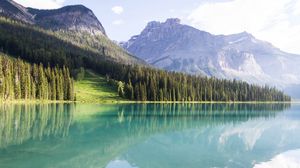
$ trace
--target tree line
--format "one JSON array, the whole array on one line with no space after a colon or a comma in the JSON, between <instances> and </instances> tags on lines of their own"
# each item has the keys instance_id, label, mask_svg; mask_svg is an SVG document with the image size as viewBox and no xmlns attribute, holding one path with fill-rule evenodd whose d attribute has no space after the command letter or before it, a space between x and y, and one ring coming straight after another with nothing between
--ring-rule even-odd
<instances>
[{"instance_id":1,"label":"tree line","mask_svg":"<svg viewBox=\"0 0 300 168\"><path fill-rule=\"evenodd\" d=\"M23 61L19 59L14 59L4 55L0 53L0 100L4 101L9 100L31 99L46 100L71 100L71 101L75 99L73 81L69 73L69 69L65 67L61 69L57 67L53 68L49 66L45 67L41 64L37 65L36 63L32 65Z\"/></svg>"},{"instance_id":2,"label":"tree line","mask_svg":"<svg viewBox=\"0 0 300 168\"><path fill-rule=\"evenodd\" d=\"M105 46L98 48L97 52L94 50L89 50L90 46L82 44L82 46L71 44L72 39L62 38L62 34L56 35L55 33L7 19L0 19L0 48L3 52L13 56L18 57L31 63L50 65L50 67L58 67L63 68L64 66L69 68L73 77L75 77L81 68L90 69L99 74L105 76L109 79L116 80L120 96L133 100L146 101L290 101L291 98L275 88L271 88L267 86L261 86L249 84L241 81L220 79L189 75L181 73L164 71L151 68L144 65L122 64L114 58L109 55L108 51L112 51ZM83 42L88 39L82 39Z\"/></svg>"},{"instance_id":3,"label":"tree line","mask_svg":"<svg viewBox=\"0 0 300 168\"><path fill-rule=\"evenodd\" d=\"M123 81L118 83L118 91L120 95L131 100L148 101L290 101L291 98L275 88L273 88L266 86L262 87L257 85L235 80L229 80L212 78L190 75L174 72L170 72L148 68L142 68L137 66L133 67L124 67L118 71L114 69L114 73L110 73L114 79L117 79Z\"/></svg>"}]
</instances>

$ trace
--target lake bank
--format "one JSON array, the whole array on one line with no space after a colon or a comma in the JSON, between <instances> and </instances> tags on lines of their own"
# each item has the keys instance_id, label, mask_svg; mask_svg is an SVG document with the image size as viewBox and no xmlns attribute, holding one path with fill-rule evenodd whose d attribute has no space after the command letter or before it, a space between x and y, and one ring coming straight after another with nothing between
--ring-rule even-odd
<instances>
[{"instance_id":1,"label":"lake bank","mask_svg":"<svg viewBox=\"0 0 300 168\"><path fill-rule=\"evenodd\" d=\"M110 100L105 100L85 101L66 101L46 100L8 100L6 101L0 101L0 103L5 104L10 104L8 103L17 104L37 104L42 103L40 104L49 103L71 103L90 104L274 104L291 103L296 104L300 103L300 101L289 101L291 102L285 101L280 102L278 101L138 101L122 100L118 101Z\"/></svg>"}]
</instances>

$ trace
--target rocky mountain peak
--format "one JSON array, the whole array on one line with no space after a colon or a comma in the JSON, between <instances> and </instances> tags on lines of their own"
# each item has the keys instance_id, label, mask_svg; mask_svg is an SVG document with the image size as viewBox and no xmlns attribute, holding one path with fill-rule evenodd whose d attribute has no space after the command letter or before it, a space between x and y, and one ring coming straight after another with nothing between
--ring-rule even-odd
<instances>
[{"instance_id":1,"label":"rocky mountain peak","mask_svg":"<svg viewBox=\"0 0 300 168\"><path fill-rule=\"evenodd\" d=\"M11 0L0 0L0 15L7 17L27 23L37 25L43 28L50 29L55 31L60 30L66 30L80 32L86 32L92 35L106 35L104 28L100 22L91 10L86 7L82 5L77 5L67 6L57 9L46 10L42 10L31 8L26 8L19 4Z\"/></svg>"},{"instance_id":2,"label":"rocky mountain peak","mask_svg":"<svg viewBox=\"0 0 300 168\"><path fill-rule=\"evenodd\" d=\"M255 38L253 35L245 31L240 33L229 35L215 35L197 29L187 25L180 24L180 19L172 18L162 22L149 22L145 29L139 35L133 36L128 42L121 44L126 50L156 67L161 68L166 70L183 72L193 74L198 74L210 76L214 76L219 78L240 79L251 83L279 85L283 86L291 83L292 79L296 79L292 81L300 81L300 73L297 67L300 62L300 57L287 53L283 52L269 43Z\"/></svg>"},{"instance_id":3,"label":"rocky mountain peak","mask_svg":"<svg viewBox=\"0 0 300 168\"><path fill-rule=\"evenodd\" d=\"M250 38L251 40L251 38L255 39L255 38L252 34L245 31L240 33L234 34L232 35L234 35L241 38L243 37L246 38Z\"/></svg>"},{"instance_id":4,"label":"rocky mountain peak","mask_svg":"<svg viewBox=\"0 0 300 168\"><path fill-rule=\"evenodd\" d=\"M26 23L33 24L34 22L33 16L26 10L28 9L22 6L23 5L18 4L15 2L11 0L0 0L0 16L1 16L9 17L16 20L20 20Z\"/></svg>"},{"instance_id":5,"label":"rocky mountain peak","mask_svg":"<svg viewBox=\"0 0 300 168\"><path fill-rule=\"evenodd\" d=\"M40 26L48 29L57 30L69 30L83 32L87 32L93 35L97 35L101 34L106 35L105 31L102 25L98 20L97 18L91 10L82 5L73 5L71 6L66 6L62 8L51 10L41 10L30 8L28 8L29 13L30 13L35 16L34 17L36 24Z\"/></svg>"},{"instance_id":6,"label":"rocky mountain peak","mask_svg":"<svg viewBox=\"0 0 300 168\"><path fill-rule=\"evenodd\" d=\"M171 27L175 26L180 25L180 21L181 23L180 19L176 18L170 18L168 19L164 22L152 21L148 23L145 29L147 31L154 29L155 29L159 28L163 26L164 27Z\"/></svg>"},{"instance_id":7,"label":"rocky mountain peak","mask_svg":"<svg viewBox=\"0 0 300 168\"><path fill-rule=\"evenodd\" d=\"M61 11L72 12L77 11L84 12L82 13L87 12L92 12L91 10L83 5L79 5L81 4L77 5L71 5L60 8Z\"/></svg>"},{"instance_id":8,"label":"rocky mountain peak","mask_svg":"<svg viewBox=\"0 0 300 168\"><path fill-rule=\"evenodd\" d=\"M147 28L151 28L158 27L160 24L161 23L156 21L152 21L148 23L146 27Z\"/></svg>"},{"instance_id":9,"label":"rocky mountain peak","mask_svg":"<svg viewBox=\"0 0 300 168\"><path fill-rule=\"evenodd\" d=\"M166 20L165 24L172 25L176 24L180 24L181 20L178 18L170 18Z\"/></svg>"}]
</instances>

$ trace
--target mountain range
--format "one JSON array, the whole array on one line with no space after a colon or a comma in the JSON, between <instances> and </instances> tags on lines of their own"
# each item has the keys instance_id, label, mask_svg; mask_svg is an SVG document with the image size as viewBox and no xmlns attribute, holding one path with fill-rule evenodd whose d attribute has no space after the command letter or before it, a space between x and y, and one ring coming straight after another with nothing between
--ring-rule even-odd
<instances>
[{"instance_id":1,"label":"mountain range","mask_svg":"<svg viewBox=\"0 0 300 168\"><path fill-rule=\"evenodd\" d=\"M164 22L153 21L148 23L144 30L138 35L132 37L129 41L122 43L122 47L130 53L129 54L116 45L107 37L104 27L91 10L82 5L78 5L66 6L58 9L46 10L42 10L31 8L26 8L11 0L5 0L0 2L0 15L15 19L31 25L36 25L42 28L61 33L69 35L64 38L73 42L78 41L93 49L100 50L99 45L107 44L106 49L113 51L118 50L120 51L109 56L122 62L132 63L140 63L144 61L153 66L167 70L199 75L212 76L219 78L234 79L244 80L251 83L275 85L283 88L290 85L296 85L300 83L300 71L297 67L300 62L300 56L284 52L267 42L259 40L249 33L245 32L231 35L214 35L180 23L180 19L176 18L172 18L168 19ZM72 36L75 32L76 36Z\"/></svg>"},{"instance_id":2,"label":"mountain range","mask_svg":"<svg viewBox=\"0 0 300 168\"><path fill-rule=\"evenodd\" d=\"M235 79L243 80L248 82L262 85L266 84L279 87L283 89L300 83L300 70L297 65L300 65L300 55L292 54L282 51L278 48L274 47L271 43L257 39L252 34L245 32L229 35L214 35L180 23L180 19L172 18L162 22L153 21L148 23L144 30L138 35L133 36L130 40L121 44L126 50L144 60L148 63L156 67L171 71L183 72L191 74L213 76L218 78Z\"/></svg>"}]
</instances>

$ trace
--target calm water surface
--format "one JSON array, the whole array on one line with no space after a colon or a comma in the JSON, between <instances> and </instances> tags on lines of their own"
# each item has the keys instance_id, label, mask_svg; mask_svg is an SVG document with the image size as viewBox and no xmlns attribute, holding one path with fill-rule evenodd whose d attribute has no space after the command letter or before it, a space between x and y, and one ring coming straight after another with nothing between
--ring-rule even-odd
<instances>
[{"instance_id":1,"label":"calm water surface","mask_svg":"<svg viewBox=\"0 0 300 168\"><path fill-rule=\"evenodd\" d=\"M277 160L295 167L300 159L300 104L143 104L109 105L53 104L25 105L6 105L0 105L0 168L91 168L95 167L114 168L188 168L211 167L232 167L237 168L262 167L278 165Z\"/></svg>"}]
</instances>

